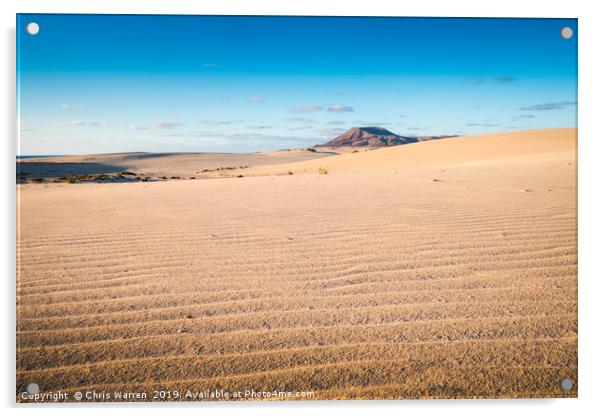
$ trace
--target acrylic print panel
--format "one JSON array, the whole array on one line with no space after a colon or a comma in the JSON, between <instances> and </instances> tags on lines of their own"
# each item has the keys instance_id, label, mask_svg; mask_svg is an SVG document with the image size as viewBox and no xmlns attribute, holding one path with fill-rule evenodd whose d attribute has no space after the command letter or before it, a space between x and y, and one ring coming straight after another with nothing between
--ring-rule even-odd
<instances>
[{"instance_id":1,"label":"acrylic print panel","mask_svg":"<svg viewBox=\"0 0 602 416\"><path fill-rule=\"evenodd\" d=\"M19 148L17 159L18 220L16 401L23 402L396 399L577 397L576 83L577 27L576 19L539 19L54 15L25 14L17 17Z\"/></svg>"}]
</instances>

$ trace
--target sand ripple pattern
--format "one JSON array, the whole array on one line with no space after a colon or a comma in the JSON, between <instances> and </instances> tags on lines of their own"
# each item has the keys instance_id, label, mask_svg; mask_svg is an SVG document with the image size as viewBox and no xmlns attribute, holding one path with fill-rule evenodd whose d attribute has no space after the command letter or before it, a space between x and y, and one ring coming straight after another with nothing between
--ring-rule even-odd
<instances>
[{"instance_id":1,"label":"sand ripple pattern","mask_svg":"<svg viewBox=\"0 0 602 416\"><path fill-rule=\"evenodd\" d=\"M558 384L565 376L577 381L577 234L574 167L561 159L412 171L355 172L154 183L23 186L19 193L17 383L19 393L29 381L38 383L43 390L171 389L282 390L315 391L315 399L360 399L576 396L576 390L562 393Z\"/></svg>"}]
</instances>

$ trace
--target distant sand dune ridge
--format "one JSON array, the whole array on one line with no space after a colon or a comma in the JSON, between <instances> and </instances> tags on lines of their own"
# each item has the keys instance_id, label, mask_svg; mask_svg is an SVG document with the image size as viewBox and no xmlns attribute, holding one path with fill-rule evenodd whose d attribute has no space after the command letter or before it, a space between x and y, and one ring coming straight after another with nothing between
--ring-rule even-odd
<instances>
[{"instance_id":1,"label":"distant sand dune ridge","mask_svg":"<svg viewBox=\"0 0 602 416\"><path fill-rule=\"evenodd\" d=\"M36 184L19 185L17 255L17 394L30 382L38 383L42 391L151 391L159 389L201 391L207 389L312 392L292 399L352 399L511 397L577 397L577 302L576 129L552 129L437 140L310 160L250 166L243 178L138 183ZM574 390L563 392L558 385L567 376L575 382Z\"/></svg>"},{"instance_id":2,"label":"distant sand dune ridge","mask_svg":"<svg viewBox=\"0 0 602 416\"><path fill-rule=\"evenodd\" d=\"M326 167L330 173L353 171L400 169L419 169L463 165L487 164L496 162L527 161L534 157L536 161L558 157L565 159L568 151L576 155L576 130L569 128L550 129L508 132L461 137L453 137L437 140L376 149L369 152L348 153L334 158L304 161L282 165L258 166L248 171L247 174L262 172L273 174L291 171L298 173L311 173L318 172L320 167Z\"/></svg>"}]
</instances>

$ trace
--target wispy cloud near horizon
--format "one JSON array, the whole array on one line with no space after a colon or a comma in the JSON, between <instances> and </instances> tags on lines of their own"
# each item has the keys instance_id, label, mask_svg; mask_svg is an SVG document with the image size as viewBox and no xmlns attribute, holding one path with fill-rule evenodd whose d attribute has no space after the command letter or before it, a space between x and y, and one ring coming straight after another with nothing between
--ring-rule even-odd
<instances>
[{"instance_id":1,"label":"wispy cloud near horizon","mask_svg":"<svg viewBox=\"0 0 602 416\"><path fill-rule=\"evenodd\" d=\"M109 124L108 122L100 120L94 120L88 121L80 119L74 119L66 121L52 121L51 124L53 127L74 126L89 126L94 127L105 126Z\"/></svg>"},{"instance_id":2,"label":"wispy cloud near horizon","mask_svg":"<svg viewBox=\"0 0 602 416\"><path fill-rule=\"evenodd\" d=\"M552 102L532 105L520 108L520 110L527 111L542 111L559 110L564 108L568 106L572 106L577 104L576 101L564 101L562 102Z\"/></svg>"},{"instance_id":3,"label":"wispy cloud near horizon","mask_svg":"<svg viewBox=\"0 0 602 416\"><path fill-rule=\"evenodd\" d=\"M163 130L170 129L174 129L183 125L183 123L175 122L158 121L153 123L152 122L151 127L154 129Z\"/></svg>"},{"instance_id":4,"label":"wispy cloud near horizon","mask_svg":"<svg viewBox=\"0 0 602 416\"><path fill-rule=\"evenodd\" d=\"M307 105L294 108L291 111L295 113L307 113L320 111L324 108L322 106L315 104L309 104L311 105Z\"/></svg>"},{"instance_id":5,"label":"wispy cloud near horizon","mask_svg":"<svg viewBox=\"0 0 602 416\"><path fill-rule=\"evenodd\" d=\"M499 127L500 125L501 124L493 123L467 123L466 126L469 127Z\"/></svg>"},{"instance_id":6,"label":"wispy cloud near horizon","mask_svg":"<svg viewBox=\"0 0 602 416\"><path fill-rule=\"evenodd\" d=\"M129 125L128 128L128 130L133 131L147 130L148 128L146 126L134 125Z\"/></svg>"},{"instance_id":7,"label":"wispy cloud near horizon","mask_svg":"<svg viewBox=\"0 0 602 416\"><path fill-rule=\"evenodd\" d=\"M230 125L242 123L245 120L241 119L225 119L216 118L212 119L205 119L200 121L201 124L212 125Z\"/></svg>"},{"instance_id":8,"label":"wispy cloud near horizon","mask_svg":"<svg viewBox=\"0 0 602 416\"><path fill-rule=\"evenodd\" d=\"M531 114L525 114L523 115L517 115L513 117L514 120L523 119L531 119L535 118L535 116Z\"/></svg>"},{"instance_id":9,"label":"wispy cloud near horizon","mask_svg":"<svg viewBox=\"0 0 602 416\"><path fill-rule=\"evenodd\" d=\"M342 113L347 112L354 112L354 108L350 106L348 106L341 104L336 104L331 106L330 106L327 111L330 112Z\"/></svg>"},{"instance_id":10,"label":"wispy cloud near horizon","mask_svg":"<svg viewBox=\"0 0 602 416\"><path fill-rule=\"evenodd\" d=\"M476 76L465 78L464 82L471 85L480 85L491 82L499 84L509 84L518 81L518 77L507 75L501 75L497 76L490 77L480 76Z\"/></svg>"},{"instance_id":11,"label":"wispy cloud near horizon","mask_svg":"<svg viewBox=\"0 0 602 416\"><path fill-rule=\"evenodd\" d=\"M303 123L308 124L314 122L314 120L309 118L301 117L288 117L281 120L287 122L299 123Z\"/></svg>"}]
</instances>

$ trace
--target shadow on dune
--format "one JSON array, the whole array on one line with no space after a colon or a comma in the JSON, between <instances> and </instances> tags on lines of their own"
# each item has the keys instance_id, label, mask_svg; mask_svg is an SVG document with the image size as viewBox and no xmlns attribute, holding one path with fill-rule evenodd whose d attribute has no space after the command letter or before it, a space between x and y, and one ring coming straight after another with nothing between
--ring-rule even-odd
<instances>
[{"instance_id":1,"label":"shadow on dune","mask_svg":"<svg viewBox=\"0 0 602 416\"><path fill-rule=\"evenodd\" d=\"M18 177L23 179L34 178L42 178L65 177L73 175L108 174L121 172L125 170L123 167L112 165L92 162L72 163L35 162L17 162L16 171Z\"/></svg>"}]
</instances>

